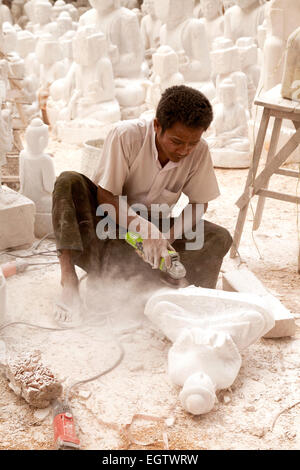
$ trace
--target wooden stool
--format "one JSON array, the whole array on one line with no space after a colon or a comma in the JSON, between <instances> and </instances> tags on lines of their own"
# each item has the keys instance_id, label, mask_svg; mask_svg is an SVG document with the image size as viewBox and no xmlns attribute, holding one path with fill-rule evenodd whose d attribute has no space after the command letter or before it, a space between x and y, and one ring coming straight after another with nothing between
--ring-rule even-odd
<instances>
[{"instance_id":1,"label":"wooden stool","mask_svg":"<svg viewBox=\"0 0 300 470\"><path fill-rule=\"evenodd\" d=\"M243 230L250 201L253 196L258 195L259 197L253 224L253 230L257 230L261 222L265 199L266 197L294 203L300 204L300 197L268 190L269 180L273 174L278 174L286 176L299 178L300 174L298 171L282 169L281 166L298 146L300 143L300 103L282 98L280 94L281 85L277 85L276 87L256 99L254 103L264 108L256 141L253 154L253 158L246 182L245 189L243 193L236 203L240 209L233 239L233 245L231 249L230 256L232 258L236 256ZM269 121L271 117L275 118L265 167L257 177L257 173ZM296 130L285 145L276 153L283 118L292 121ZM300 250L299 248L298 263L298 272L300 275Z\"/></svg>"}]
</instances>

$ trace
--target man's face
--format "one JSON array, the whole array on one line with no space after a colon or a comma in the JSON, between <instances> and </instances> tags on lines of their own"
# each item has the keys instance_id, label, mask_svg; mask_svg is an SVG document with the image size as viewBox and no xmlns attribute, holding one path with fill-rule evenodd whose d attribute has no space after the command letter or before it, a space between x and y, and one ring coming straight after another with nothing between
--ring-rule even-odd
<instances>
[{"instance_id":1,"label":"man's face","mask_svg":"<svg viewBox=\"0 0 300 470\"><path fill-rule=\"evenodd\" d=\"M176 163L189 156L198 144L204 131L204 128L192 128L186 126L180 122L177 122L171 127L162 132L162 128L158 120L154 119L154 127L156 134L156 144L158 152L159 160L164 163L169 160Z\"/></svg>"}]
</instances>

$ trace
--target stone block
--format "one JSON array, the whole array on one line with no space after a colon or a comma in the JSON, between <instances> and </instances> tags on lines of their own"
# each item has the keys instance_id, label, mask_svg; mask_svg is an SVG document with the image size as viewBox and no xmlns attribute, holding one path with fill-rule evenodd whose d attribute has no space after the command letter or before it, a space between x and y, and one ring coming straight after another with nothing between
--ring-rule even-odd
<instances>
[{"instance_id":1,"label":"stone block","mask_svg":"<svg viewBox=\"0 0 300 470\"><path fill-rule=\"evenodd\" d=\"M275 325L272 329L263 336L265 338L274 338L292 336L295 334L296 327L295 320L293 316L286 307L284 307L278 299L270 293L251 271L246 268L231 271L223 274L223 290L227 291L249 293L262 296L268 306L274 317Z\"/></svg>"},{"instance_id":2,"label":"stone block","mask_svg":"<svg viewBox=\"0 0 300 470\"><path fill-rule=\"evenodd\" d=\"M4 250L8 248L31 246L34 240L34 229L35 209L35 205L32 201L9 188L5 186L2 186L0 197L0 250Z\"/></svg>"}]
</instances>

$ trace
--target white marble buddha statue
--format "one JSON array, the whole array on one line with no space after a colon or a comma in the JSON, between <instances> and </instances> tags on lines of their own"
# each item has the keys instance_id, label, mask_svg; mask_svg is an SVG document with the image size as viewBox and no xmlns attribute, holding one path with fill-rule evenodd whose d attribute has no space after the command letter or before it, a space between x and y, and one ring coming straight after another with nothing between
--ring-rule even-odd
<instances>
[{"instance_id":1,"label":"white marble buddha statue","mask_svg":"<svg viewBox=\"0 0 300 470\"><path fill-rule=\"evenodd\" d=\"M145 0L143 4L145 13L141 21L141 32L146 59L152 64L152 54L156 51L160 44L160 33L161 23L160 19L156 17L154 6L154 0Z\"/></svg>"},{"instance_id":2,"label":"white marble buddha statue","mask_svg":"<svg viewBox=\"0 0 300 470\"><path fill-rule=\"evenodd\" d=\"M33 9L34 21L35 23L32 29L30 29L34 34L38 36L49 31L49 25L51 22L52 9L52 5L49 0L35 0L35 2L33 5Z\"/></svg>"},{"instance_id":3,"label":"white marble buddha statue","mask_svg":"<svg viewBox=\"0 0 300 470\"><path fill-rule=\"evenodd\" d=\"M163 92L171 86L180 85L184 83L184 77L179 71L179 64L177 55L170 46L160 46L157 51L153 55L153 73L151 77L152 85L150 85L147 95L147 103L155 110Z\"/></svg>"},{"instance_id":4,"label":"white marble buddha statue","mask_svg":"<svg viewBox=\"0 0 300 470\"><path fill-rule=\"evenodd\" d=\"M108 44L108 52L113 65L114 74L115 78L121 77L126 78L133 78L142 76L143 49L140 30L137 16L130 10L120 6L120 0L89 0L92 9L83 14L80 18L79 25L96 25L97 29L101 31L105 34Z\"/></svg>"},{"instance_id":5,"label":"white marble buddha statue","mask_svg":"<svg viewBox=\"0 0 300 470\"><path fill-rule=\"evenodd\" d=\"M54 21L59 17L62 12L64 12L68 11L68 8L66 2L63 1L65 0L57 0L54 4L52 10L51 16L51 20Z\"/></svg>"},{"instance_id":6,"label":"white marble buddha statue","mask_svg":"<svg viewBox=\"0 0 300 470\"><path fill-rule=\"evenodd\" d=\"M73 39L73 53L74 63L65 79L54 82L50 88L51 101L47 103L47 114L52 116L52 125L56 125L55 131L58 135L67 130L79 134L75 138L79 137L80 131L85 136L85 140L89 140L89 131L93 134L101 131L105 126L109 126L121 118L119 103L115 98L115 87L113 77L113 71L111 62L107 55L107 44L104 34L100 32L92 25L79 28Z\"/></svg>"},{"instance_id":7,"label":"white marble buddha statue","mask_svg":"<svg viewBox=\"0 0 300 470\"><path fill-rule=\"evenodd\" d=\"M35 222L35 236L40 237L49 234L53 231L52 222L52 194L56 177L53 158L48 154L44 152L48 144L48 127L40 118L34 118L27 128L25 134L25 147L20 154L20 193L32 200L35 204L36 209Z\"/></svg>"},{"instance_id":8,"label":"white marble buddha statue","mask_svg":"<svg viewBox=\"0 0 300 470\"><path fill-rule=\"evenodd\" d=\"M240 37L236 42L236 46L238 47L241 67L241 69L247 77L248 99L248 106L250 110L251 108L255 97L259 82L261 73L261 66L258 62L258 48L254 38L250 37Z\"/></svg>"},{"instance_id":9,"label":"white marble buddha statue","mask_svg":"<svg viewBox=\"0 0 300 470\"><path fill-rule=\"evenodd\" d=\"M208 136L207 141L209 145L214 166L226 168L244 168L249 167L251 155L247 116L245 108L237 101L235 85L231 79L226 79L219 84L218 94L220 102L214 105L214 118L211 127L213 131L212 135Z\"/></svg>"},{"instance_id":10,"label":"white marble buddha statue","mask_svg":"<svg viewBox=\"0 0 300 470\"><path fill-rule=\"evenodd\" d=\"M213 42L211 54L212 72L213 76L215 77L217 90L214 102L219 102L218 90L223 80L230 78L235 83L236 89L236 97L238 101L244 108L248 108L248 82L246 74L241 71L241 62L238 47L229 39L223 37L219 37Z\"/></svg>"},{"instance_id":11,"label":"white marble buddha statue","mask_svg":"<svg viewBox=\"0 0 300 470\"><path fill-rule=\"evenodd\" d=\"M205 27L202 21L193 17L192 18L194 2L193 0L165 0L165 3L158 0L154 0L156 14L161 20L163 25L160 32L160 39L161 45L169 45L179 56L179 71L183 74L186 84L200 90L210 99L214 98L215 92L214 86L211 80L211 67L209 53L209 46Z\"/></svg>"},{"instance_id":12,"label":"white marble buddha statue","mask_svg":"<svg viewBox=\"0 0 300 470\"><path fill-rule=\"evenodd\" d=\"M120 119L119 108L117 101L115 99L115 88L113 78L113 72L111 62L107 55L107 44L104 34L99 32L92 26L87 26L79 29L73 40L73 56L77 66L75 69L75 89L71 97L70 102L72 107L71 112L71 119L89 117L101 121L114 122Z\"/></svg>"},{"instance_id":13,"label":"white marble buddha statue","mask_svg":"<svg viewBox=\"0 0 300 470\"><path fill-rule=\"evenodd\" d=\"M49 154L44 152L48 144L48 127L40 118L35 118L26 129L25 136L25 147L20 154L20 192L35 202L37 212L51 212L52 206L52 195L55 179L55 173L53 159Z\"/></svg>"},{"instance_id":14,"label":"white marble buddha statue","mask_svg":"<svg viewBox=\"0 0 300 470\"><path fill-rule=\"evenodd\" d=\"M210 47L211 47L212 43L214 39L220 36L224 36L224 18L222 8L222 0L201 0L201 6L203 14L203 18L202 21L204 22Z\"/></svg>"},{"instance_id":15,"label":"white marble buddha statue","mask_svg":"<svg viewBox=\"0 0 300 470\"><path fill-rule=\"evenodd\" d=\"M235 5L226 10L224 17L224 33L225 37L229 38L235 43L238 38L243 37L253 37L257 42L257 27L263 23L265 14L265 7L264 0L235 0Z\"/></svg>"},{"instance_id":16,"label":"white marble buddha statue","mask_svg":"<svg viewBox=\"0 0 300 470\"><path fill-rule=\"evenodd\" d=\"M79 26L86 25L95 25L98 31L104 32L107 41L109 57L112 63L116 89L116 97L120 105L122 114L122 119L129 119L138 117L146 108L145 104L146 92L144 76L144 71L148 66L143 69L144 53L142 40L138 18L132 10L120 6L120 0L88 0L93 8L82 15L79 21Z\"/></svg>"},{"instance_id":17,"label":"white marble buddha statue","mask_svg":"<svg viewBox=\"0 0 300 470\"><path fill-rule=\"evenodd\" d=\"M58 40L54 39L53 36L48 33L41 36L37 43L35 51L38 60L40 64L40 85L44 88L48 88L55 80L64 76L65 74L65 66L63 62L63 55L61 45Z\"/></svg>"}]
</instances>

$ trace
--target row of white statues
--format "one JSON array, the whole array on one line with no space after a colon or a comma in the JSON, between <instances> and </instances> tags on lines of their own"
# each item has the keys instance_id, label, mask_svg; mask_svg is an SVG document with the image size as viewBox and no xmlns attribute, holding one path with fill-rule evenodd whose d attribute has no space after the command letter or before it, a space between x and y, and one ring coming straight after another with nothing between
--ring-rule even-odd
<instances>
[{"instance_id":1,"label":"row of white statues","mask_svg":"<svg viewBox=\"0 0 300 470\"><path fill-rule=\"evenodd\" d=\"M259 85L266 90L281 81L283 73L283 58L289 36L300 22L300 5L293 0L289 0L289 15L285 10L282 0L272 0L267 3L255 0L238 0L222 14L222 0L201 0L201 19L194 17L196 9L193 0L145 0L144 8L147 12L140 21L135 12L123 7L118 0L90 0L92 8L88 10L76 21L76 13L71 17L73 6L60 0L53 5L47 0L31 0L25 4L30 19L26 30L14 27L7 21L3 23L3 53L9 56L9 66L13 75L23 78L24 92L33 105L28 107L28 113L38 113L37 91L46 91L47 103L47 117L53 129L70 129L70 135L75 135L74 129L84 128L82 134L86 136L86 128L93 128L96 136L100 128L105 133L111 124L122 118L137 117L147 110L154 110L162 93L168 86L184 83L202 90L214 103L215 119L207 136L216 166L249 166L251 150L247 127L251 114L252 103Z\"/></svg>"}]
</instances>

